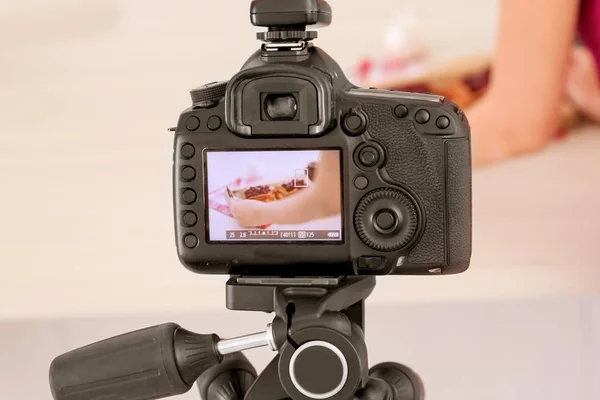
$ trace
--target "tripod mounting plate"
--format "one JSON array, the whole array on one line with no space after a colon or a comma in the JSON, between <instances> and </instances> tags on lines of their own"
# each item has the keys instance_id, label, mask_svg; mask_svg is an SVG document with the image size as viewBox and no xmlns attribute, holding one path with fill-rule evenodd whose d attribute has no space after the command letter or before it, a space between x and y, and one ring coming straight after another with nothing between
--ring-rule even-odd
<instances>
[{"instance_id":1,"label":"tripod mounting plate","mask_svg":"<svg viewBox=\"0 0 600 400\"><path fill-rule=\"evenodd\" d=\"M359 277L311 278L274 278L240 277L232 276L227 283L226 307L232 310L274 312L279 316L284 317L288 299L307 299L316 300L320 303L316 308L317 314L326 311L342 311L367 298L374 289L376 281L374 276Z\"/></svg>"}]
</instances>

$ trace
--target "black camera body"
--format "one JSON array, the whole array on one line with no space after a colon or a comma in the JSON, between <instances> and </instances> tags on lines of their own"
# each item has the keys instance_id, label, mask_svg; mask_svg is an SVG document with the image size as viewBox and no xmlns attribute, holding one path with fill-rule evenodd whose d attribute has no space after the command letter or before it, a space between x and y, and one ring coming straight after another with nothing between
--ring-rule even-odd
<instances>
[{"instance_id":1,"label":"black camera body","mask_svg":"<svg viewBox=\"0 0 600 400\"><path fill-rule=\"evenodd\" d=\"M251 23L270 29L257 35L264 43L231 80L202 86L190 92L194 103L181 114L175 132L173 180L175 233L179 258L186 267L198 273L255 276L320 276L410 274L454 274L467 270L471 255L471 172L470 129L465 116L457 105L437 95L359 88L351 84L335 61L310 42L317 34L306 30L307 25L329 25L332 11L324 1L310 0L286 1L262 0L251 3ZM243 225L241 217L232 210L245 208L265 214L260 226ZM279 222L269 223L269 215ZM339 207L324 207L339 202ZM332 176L340 177L333 185Z\"/></svg>"}]
</instances>

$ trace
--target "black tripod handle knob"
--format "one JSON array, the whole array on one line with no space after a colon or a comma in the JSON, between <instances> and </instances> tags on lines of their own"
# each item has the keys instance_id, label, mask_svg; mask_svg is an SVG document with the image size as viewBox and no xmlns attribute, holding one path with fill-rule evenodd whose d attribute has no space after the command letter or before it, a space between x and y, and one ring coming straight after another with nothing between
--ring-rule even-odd
<instances>
[{"instance_id":1,"label":"black tripod handle knob","mask_svg":"<svg viewBox=\"0 0 600 400\"><path fill-rule=\"evenodd\" d=\"M50 383L52 394L55 400L93 400L100 399L123 400L129 399L144 400L156 399L185 393L190 389L195 379L207 369L221 361L221 357L216 351L218 336L193 334L172 323L169 323L136 331L101 341L66 353L56 358L50 366Z\"/></svg>"}]
</instances>

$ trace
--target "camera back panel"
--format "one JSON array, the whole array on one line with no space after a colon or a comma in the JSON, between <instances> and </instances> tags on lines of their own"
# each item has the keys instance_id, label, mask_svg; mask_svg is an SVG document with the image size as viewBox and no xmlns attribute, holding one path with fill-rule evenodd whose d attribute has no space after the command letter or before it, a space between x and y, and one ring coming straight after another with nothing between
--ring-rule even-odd
<instances>
[{"instance_id":1,"label":"camera back panel","mask_svg":"<svg viewBox=\"0 0 600 400\"><path fill-rule=\"evenodd\" d=\"M183 264L196 272L266 276L312 276L459 273L468 268L471 252L471 173L469 127L462 111L454 104L440 96L358 88L349 84L341 75L322 72L334 69L311 68L320 62L332 62L320 50L312 48L307 62L292 66L262 65L245 69L219 88L213 99L201 101L181 114L175 135L174 158L174 193L176 237L179 256ZM302 229L259 227L248 230L233 228L231 216L227 216L227 193L252 188L252 182L243 182L254 157L263 157L268 171L287 170L294 192L310 181L310 169L302 157L317 152L336 152L339 157L341 214L325 231L304 225ZM224 174L231 177L214 186L211 181ZM261 185L257 184L252 193L261 196ZM230 228L214 228L221 221ZM298 165L285 165L292 160L300 160Z\"/></svg>"}]
</instances>

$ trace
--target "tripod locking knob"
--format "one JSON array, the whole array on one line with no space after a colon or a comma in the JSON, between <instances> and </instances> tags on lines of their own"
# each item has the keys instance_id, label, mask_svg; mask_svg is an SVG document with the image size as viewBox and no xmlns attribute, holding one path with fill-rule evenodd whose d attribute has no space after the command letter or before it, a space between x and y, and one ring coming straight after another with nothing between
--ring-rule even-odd
<instances>
[{"instance_id":1,"label":"tripod locking knob","mask_svg":"<svg viewBox=\"0 0 600 400\"><path fill-rule=\"evenodd\" d=\"M289 363L289 372L292 383L300 393L309 398L318 400L331 398L340 392L346 383L348 378L348 363L344 355L339 348L332 344L324 341L315 340L302 344L293 354Z\"/></svg>"}]
</instances>

